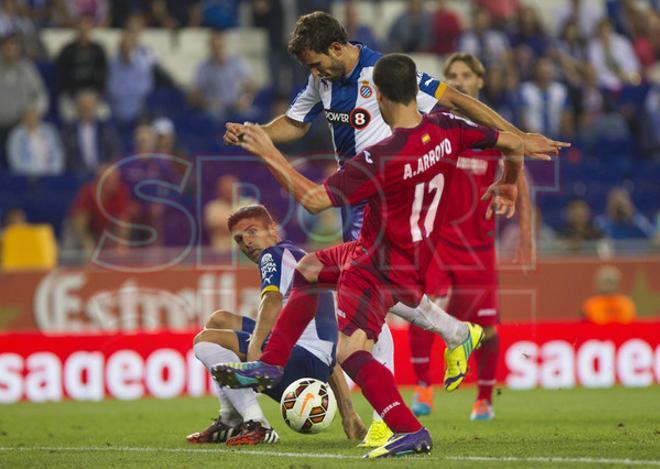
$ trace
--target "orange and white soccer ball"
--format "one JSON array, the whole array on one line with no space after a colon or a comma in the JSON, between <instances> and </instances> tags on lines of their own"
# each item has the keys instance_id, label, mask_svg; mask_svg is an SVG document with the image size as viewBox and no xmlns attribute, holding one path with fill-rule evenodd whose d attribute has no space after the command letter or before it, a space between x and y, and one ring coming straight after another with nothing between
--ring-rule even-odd
<instances>
[{"instance_id":1,"label":"orange and white soccer ball","mask_svg":"<svg viewBox=\"0 0 660 469\"><path fill-rule=\"evenodd\" d=\"M336 399L332 390L328 384L313 378L304 378L291 383L283 393L280 404L283 418L289 427L300 433L318 433L329 427L333 420L337 410Z\"/></svg>"}]
</instances>

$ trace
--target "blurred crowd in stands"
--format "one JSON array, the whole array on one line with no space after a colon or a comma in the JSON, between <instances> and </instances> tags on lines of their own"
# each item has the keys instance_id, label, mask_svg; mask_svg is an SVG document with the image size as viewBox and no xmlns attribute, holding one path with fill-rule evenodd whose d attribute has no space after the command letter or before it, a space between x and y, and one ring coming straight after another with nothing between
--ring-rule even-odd
<instances>
[{"instance_id":1,"label":"blurred crowd in stands","mask_svg":"<svg viewBox=\"0 0 660 469\"><path fill-rule=\"evenodd\" d=\"M198 156L238 153L221 145L222 126L227 120L263 122L282 112L305 81L305 71L286 54L287 35L296 16L315 10L335 11L338 3L350 37L376 49L444 57L459 49L479 56L488 69L482 100L521 128L574 142L571 150L564 155L544 194L539 188L536 223L539 244L575 252L596 240L657 240L660 203L660 5L658 0L603 0L601 10L595 0L551 0L553 16L541 18L538 9L523 0L471 0L467 20L454 10L455 1L388 0L368 2L376 14L387 2L400 4L400 11L382 35L375 32L379 17L360 18L358 2L281 0L0 0L0 210L4 223L50 223L62 247L91 251L105 229L135 240L151 238L149 230L131 228L120 220L164 231L157 242L164 246L188 241L177 238L183 210L177 204L199 217L203 242L223 251L230 244L223 220L239 199L259 198L245 187L260 187L262 197L267 185L283 201L272 180L240 169L229 175L226 166L200 171ZM197 67L191 84L178 83L161 65L161 58L140 40L145 28L166 28L175 37L180 28L210 27L206 58ZM270 83L260 87L247 61L227 47L226 32L245 26L265 29ZM299 241L309 240L310 225L326 243L339 239L336 219L293 216L290 236ZM316 123L305 140L285 148L290 154L333 153L326 126ZM52 57L40 36L44 28L75 28L75 37ZM92 38L94 28L118 28L122 31L115 56ZM309 164L310 174L321 177L335 166ZM515 237L517 233L503 233L502 244ZM119 171L106 171L119 160ZM142 184L156 179L160 184ZM162 202L172 196L177 202Z\"/></svg>"}]
</instances>

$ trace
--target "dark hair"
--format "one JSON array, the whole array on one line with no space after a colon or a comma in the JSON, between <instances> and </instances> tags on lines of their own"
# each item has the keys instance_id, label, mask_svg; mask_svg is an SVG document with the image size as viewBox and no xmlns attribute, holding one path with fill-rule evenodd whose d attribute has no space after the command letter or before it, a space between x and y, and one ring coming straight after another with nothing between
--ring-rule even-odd
<instances>
[{"instance_id":1,"label":"dark hair","mask_svg":"<svg viewBox=\"0 0 660 469\"><path fill-rule=\"evenodd\" d=\"M270 213L262 204L251 204L239 208L230 215L227 221L227 226L230 231L234 228L237 223L244 219L251 218L259 219L266 225L273 225L275 222Z\"/></svg>"},{"instance_id":2,"label":"dark hair","mask_svg":"<svg viewBox=\"0 0 660 469\"><path fill-rule=\"evenodd\" d=\"M321 11L317 11L300 17L297 22L288 44L288 52L299 59L305 50L310 50L317 53L326 53L332 44L336 42L345 45L348 41L347 33L345 29L338 20L329 14Z\"/></svg>"},{"instance_id":3,"label":"dark hair","mask_svg":"<svg viewBox=\"0 0 660 469\"><path fill-rule=\"evenodd\" d=\"M468 53L456 52L449 56L445 63L443 68L443 72L446 77L452 65L456 62L462 62L476 75L481 78L483 78L485 74L485 70L483 65L479 59L475 56Z\"/></svg>"},{"instance_id":4,"label":"dark hair","mask_svg":"<svg viewBox=\"0 0 660 469\"><path fill-rule=\"evenodd\" d=\"M406 55L394 53L383 56L376 63L373 74L373 80L382 95L391 101L403 104L408 104L415 100L418 90L416 66L413 60Z\"/></svg>"}]
</instances>

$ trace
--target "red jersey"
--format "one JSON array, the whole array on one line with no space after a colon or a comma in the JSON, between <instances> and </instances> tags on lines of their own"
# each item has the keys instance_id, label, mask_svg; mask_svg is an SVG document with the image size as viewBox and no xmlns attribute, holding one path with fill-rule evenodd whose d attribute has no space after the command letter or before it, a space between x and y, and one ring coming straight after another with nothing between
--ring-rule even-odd
<instances>
[{"instance_id":1,"label":"red jersey","mask_svg":"<svg viewBox=\"0 0 660 469\"><path fill-rule=\"evenodd\" d=\"M126 221L130 201L128 189L124 184L119 182L116 186L112 187L110 183L105 184L100 200L97 196L97 181L91 181L84 185L76 196L71 209L71 214L74 215L84 211L88 216L88 228L93 236L98 237L103 233L103 231L110 228L112 224L109 217L119 220Z\"/></svg>"},{"instance_id":2,"label":"red jersey","mask_svg":"<svg viewBox=\"0 0 660 469\"><path fill-rule=\"evenodd\" d=\"M334 206L354 205L362 201L368 201L362 228L358 240L366 257L371 258L371 264L394 284L421 291L425 270L432 258L439 238L439 226L444 218L447 203L441 198L450 185L459 155L468 148L488 148L494 146L499 135L496 130L484 127L448 113L425 114L417 127L409 129L395 129L390 137L366 149L347 162L342 169L323 182Z\"/></svg>"},{"instance_id":3,"label":"red jersey","mask_svg":"<svg viewBox=\"0 0 660 469\"><path fill-rule=\"evenodd\" d=\"M482 201L481 197L495 181L499 163L502 153L496 149L490 149L482 150L470 149L461 153L458 158L457 165L458 170L453 177L451 190L446 193L446 203L447 207L444 222L440 227L440 234L441 242L445 241L458 247L477 248L493 245L495 238L495 220L493 216L490 220L486 220L486 213L491 201Z\"/></svg>"}]
</instances>

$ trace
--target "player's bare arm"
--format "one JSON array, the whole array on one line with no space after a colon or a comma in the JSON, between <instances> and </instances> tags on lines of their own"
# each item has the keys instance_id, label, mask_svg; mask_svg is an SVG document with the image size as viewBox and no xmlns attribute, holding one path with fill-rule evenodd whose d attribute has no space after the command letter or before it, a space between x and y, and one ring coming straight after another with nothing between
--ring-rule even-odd
<instances>
[{"instance_id":1,"label":"player's bare arm","mask_svg":"<svg viewBox=\"0 0 660 469\"><path fill-rule=\"evenodd\" d=\"M299 122L285 115L280 115L267 124L261 126L269 136L274 143L285 143L295 141L301 139L306 134L309 129L311 124L307 123ZM226 131L223 139L226 146L227 145L239 146L242 134L242 125L230 122L226 124Z\"/></svg>"},{"instance_id":2,"label":"player's bare arm","mask_svg":"<svg viewBox=\"0 0 660 469\"><path fill-rule=\"evenodd\" d=\"M552 140L540 134L534 133L525 133L510 123L495 111L478 100L448 85L445 90L439 97L439 103L451 109L455 109L470 119L483 125L510 132L522 138L525 148L525 154L531 158L549 160L551 155L557 155L560 149L570 147L570 143Z\"/></svg>"},{"instance_id":3,"label":"player's bare arm","mask_svg":"<svg viewBox=\"0 0 660 469\"><path fill-rule=\"evenodd\" d=\"M500 177L486 192L482 197L482 200L491 200L491 204L485 217L489 218L494 214L499 215L503 215L510 219L515 213L516 203L518 192L517 183L523 164L525 148L522 139L513 133L508 131L504 131L499 134L495 147L502 151L504 155L503 162L503 170Z\"/></svg>"},{"instance_id":4,"label":"player's bare arm","mask_svg":"<svg viewBox=\"0 0 660 469\"><path fill-rule=\"evenodd\" d=\"M314 214L332 207L332 203L324 187L308 179L294 169L281 152L277 149L269 136L261 126L250 124L242 126L243 139L240 144L241 147L260 157L267 164L269 169L281 186L287 190L291 196L310 213Z\"/></svg>"},{"instance_id":5,"label":"player's bare arm","mask_svg":"<svg viewBox=\"0 0 660 469\"><path fill-rule=\"evenodd\" d=\"M247 357L247 361L256 360L261 356L263 343L268 335L271 331L276 320L282 308L283 298L281 292L271 291L267 291L262 296L260 303L255 327L248 347Z\"/></svg>"},{"instance_id":6,"label":"player's bare arm","mask_svg":"<svg viewBox=\"0 0 660 469\"><path fill-rule=\"evenodd\" d=\"M518 221L520 232L520 237L516 255L515 262L523 266L528 266L532 264L534 249L532 223L532 209L531 198L529 190L527 178L523 169L518 177L517 186L518 195L516 205L516 209L518 213Z\"/></svg>"},{"instance_id":7,"label":"player's bare arm","mask_svg":"<svg viewBox=\"0 0 660 469\"><path fill-rule=\"evenodd\" d=\"M342 368L336 364L329 379L329 383L335 395L339 411L342 421L342 425L345 433L348 438L354 440L359 440L363 439L367 430L358 413L354 410L350 391L346 382Z\"/></svg>"}]
</instances>

